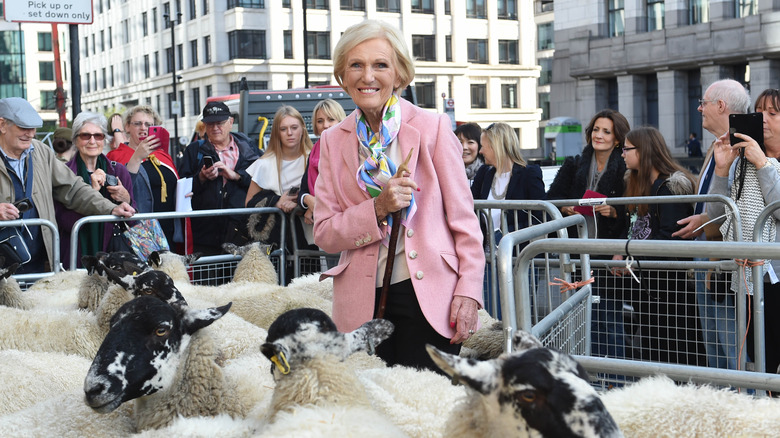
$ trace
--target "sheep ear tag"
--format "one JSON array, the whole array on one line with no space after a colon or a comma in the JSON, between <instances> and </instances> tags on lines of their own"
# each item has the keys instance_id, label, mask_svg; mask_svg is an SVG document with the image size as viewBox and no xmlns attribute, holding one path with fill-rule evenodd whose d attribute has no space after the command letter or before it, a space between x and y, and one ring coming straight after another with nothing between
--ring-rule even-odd
<instances>
[{"instance_id":1,"label":"sheep ear tag","mask_svg":"<svg viewBox=\"0 0 780 438\"><path fill-rule=\"evenodd\" d=\"M277 368L282 374L287 375L290 371L290 367L283 352L280 351L269 359L275 364Z\"/></svg>"}]
</instances>

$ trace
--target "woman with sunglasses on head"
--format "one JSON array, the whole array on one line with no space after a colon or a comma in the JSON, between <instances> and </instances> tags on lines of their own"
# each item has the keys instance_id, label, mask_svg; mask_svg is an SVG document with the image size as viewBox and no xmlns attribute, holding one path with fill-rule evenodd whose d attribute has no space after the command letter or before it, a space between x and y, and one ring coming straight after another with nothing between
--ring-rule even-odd
<instances>
[{"instance_id":1,"label":"woman with sunglasses on head","mask_svg":"<svg viewBox=\"0 0 780 438\"><path fill-rule=\"evenodd\" d=\"M73 141L77 151L66 164L72 171L105 197L117 203L125 202L135 207L131 177L124 165L111 161L102 153L104 145L111 140L106 127L108 123L103 115L89 112L82 112L74 119L72 127ZM114 222L89 224L82 228L79 237L79 245L80 255L93 255L99 251L106 251L113 232ZM60 231L61 259L66 269L70 269L71 230L75 222L85 216L56 202L55 206L57 223ZM80 268L80 256L76 260Z\"/></svg>"},{"instance_id":2,"label":"woman with sunglasses on head","mask_svg":"<svg viewBox=\"0 0 780 438\"><path fill-rule=\"evenodd\" d=\"M162 121L160 117L153 108L147 105L138 105L125 112L125 131L129 142L106 154L108 159L125 165L133 178L134 196L138 203L138 212L142 213L175 211L178 172L171 157L167 152L169 145L160 143L160 139L153 135L149 135L149 127L160 126ZM177 219L159 220L159 222L172 249L174 242L183 242L182 221Z\"/></svg>"}]
</instances>

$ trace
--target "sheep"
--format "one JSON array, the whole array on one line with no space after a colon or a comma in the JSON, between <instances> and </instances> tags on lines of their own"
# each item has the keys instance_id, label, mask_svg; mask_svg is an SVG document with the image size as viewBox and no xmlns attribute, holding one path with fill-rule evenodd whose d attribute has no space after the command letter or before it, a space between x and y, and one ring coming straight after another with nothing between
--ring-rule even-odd
<instances>
[{"instance_id":1,"label":"sheep","mask_svg":"<svg viewBox=\"0 0 780 438\"><path fill-rule=\"evenodd\" d=\"M626 435L635 437L716 436L776 436L780 428L780 400L769 398L757 398L728 389L718 389L710 386L678 385L666 376L655 376L642 379L638 382L619 388L610 390L602 395L602 401Z\"/></svg>"},{"instance_id":2,"label":"sheep","mask_svg":"<svg viewBox=\"0 0 780 438\"><path fill-rule=\"evenodd\" d=\"M254 242L240 247L230 243L224 243L222 246L226 253L243 256L241 260L236 267L232 281L235 282L247 282L271 284L279 284L279 279L276 270L272 262L270 261L269 256L273 246L258 242Z\"/></svg>"},{"instance_id":3,"label":"sheep","mask_svg":"<svg viewBox=\"0 0 780 438\"><path fill-rule=\"evenodd\" d=\"M190 284L191 282L188 266L197 260L201 257L201 253L195 253L187 255L182 255L169 251L153 251L148 258L148 263L152 268L166 273L173 279L175 283Z\"/></svg>"},{"instance_id":4,"label":"sheep","mask_svg":"<svg viewBox=\"0 0 780 438\"><path fill-rule=\"evenodd\" d=\"M538 436L621 437L622 433L590 383L586 370L569 355L543 347L539 341L529 334L520 331L515 333L513 340L516 352L486 361L467 359L445 353L428 344L427 349L435 363L455 381L461 382L468 386L468 396L454 408L450 414L445 435L451 437L497 437L525 435Z\"/></svg>"},{"instance_id":5,"label":"sheep","mask_svg":"<svg viewBox=\"0 0 780 438\"><path fill-rule=\"evenodd\" d=\"M0 306L12 307L24 309L30 308L31 304L29 301L24 295L17 281L11 276L21 266L17 263L15 263L6 268L0 269ZM0 267L5 263L5 258L0 255Z\"/></svg>"},{"instance_id":6,"label":"sheep","mask_svg":"<svg viewBox=\"0 0 780 438\"><path fill-rule=\"evenodd\" d=\"M0 384L0 416L19 411L37 403L58 395L80 389L82 380L90 365L90 360L82 356L47 352L25 352L17 350L1 350L0 355L0 368L3 378Z\"/></svg>"},{"instance_id":7,"label":"sheep","mask_svg":"<svg viewBox=\"0 0 780 438\"><path fill-rule=\"evenodd\" d=\"M82 257L82 265L86 267L89 275L82 282L79 288L78 301L78 307L92 311L96 309L102 298L108 288L108 281L105 275L107 270L109 270L120 275L125 275L144 272L149 268L138 256L133 253L120 251L111 253L99 252L94 256L86 256Z\"/></svg>"},{"instance_id":8,"label":"sheep","mask_svg":"<svg viewBox=\"0 0 780 438\"><path fill-rule=\"evenodd\" d=\"M228 380L219 364L220 354L214 340L202 330L227 313L232 304L203 310L195 310L184 304L170 304L152 296L139 296L120 308L111 323L111 327L91 365L84 383L85 400L88 406L100 413L110 413L127 401L135 399L134 418L138 431L167 426L178 416L211 416L224 413L234 417L245 417L248 407L236 394L236 383Z\"/></svg>"},{"instance_id":9,"label":"sheep","mask_svg":"<svg viewBox=\"0 0 780 438\"><path fill-rule=\"evenodd\" d=\"M272 370L276 384L267 416L271 422L275 420L278 413L283 411L292 412L301 405L337 405L370 408L371 405L353 370L342 361L356 351L373 352L376 346L391 335L394 326L389 321L378 319L367 322L354 331L346 334L339 332L331 318L319 309L302 308L286 312L278 317L270 327L266 341L261 347L261 352L273 363Z\"/></svg>"},{"instance_id":10,"label":"sheep","mask_svg":"<svg viewBox=\"0 0 780 438\"><path fill-rule=\"evenodd\" d=\"M502 322L494 319L483 309L480 309L478 314L481 324L481 328L464 342L461 349L460 357L482 360L494 359L500 356L504 351L504 334Z\"/></svg>"}]
</instances>

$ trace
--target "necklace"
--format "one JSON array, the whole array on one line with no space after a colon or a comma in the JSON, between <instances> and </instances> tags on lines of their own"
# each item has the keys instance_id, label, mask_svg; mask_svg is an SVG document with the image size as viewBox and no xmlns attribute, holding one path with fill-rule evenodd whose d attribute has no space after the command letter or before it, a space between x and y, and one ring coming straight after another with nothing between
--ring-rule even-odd
<instances>
[{"instance_id":1,"label":"necklace","mask_svg":"<svg viewBox=\"0 0 780 438\"><path fill-rule=\"evenodd\" d=\"M508 191L508 185L509 187L508 181L501 194L500 195L496 193L496 186L499 179L499 175L495 175L491 187L491 195L492 193L494 199L497 200L504 200Z\"/></svg>"}]
</instances>

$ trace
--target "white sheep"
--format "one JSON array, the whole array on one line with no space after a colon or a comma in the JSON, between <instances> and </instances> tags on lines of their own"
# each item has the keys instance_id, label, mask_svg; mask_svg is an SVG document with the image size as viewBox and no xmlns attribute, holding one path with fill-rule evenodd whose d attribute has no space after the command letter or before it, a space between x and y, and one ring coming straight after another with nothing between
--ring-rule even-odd
<instances>
[{"instance_id":1,"label":"white sheep","mask_svg":"<svg viewBox=\"0 0 780 438\"><path fill-rule=\"evenodd\" d=\"M194 262L200 258L201 254L197 253L185 255L180 255L174 252L168 251L155 251L150 254L147 260L150 266L154 269L164 272L170 276L176 284L190 284L189 266Z\"/></svg>"},{"instance_id":2,"label":"white sheep","mask_svg":"<svg viewBox=\"0 0 780 438\"><path fill-rule=\"evenodd\" d=\"M125 304L115 315L110 330L93 361L84 383L86 403L99 413L111 412L127 401L135 399L134 416L137 429L142 430L167 426L178 416L210 416L225 414L235 417L244 417L249 407L236 393L237 382L227 378L221 365L222 357L218 347L204 328L223 316L231 305L195 311L185 304L170 304L152 296L140 296Z\"/></svg>"},{"instance_id":3,"label":"white sheep","mask_svg":"<svg viewBox=\"0 0 780 438\"><path fill-rule=\"evenodd\" d=\"M635 437L676 437L680 436L713 437L738 436L777 436L780 430L780 401L772 398L760 398L738 393L730 389L719 389L709 386L679 385L664 375L642 379L638 382L621 388L609 390L601 396L603 402L626 436Z\"/></svg>"},{"instance_id":4,"label":"white sheep","mask_svg":"<svg viewBox=\"0 0 780 438\"><path fill-rule=\"evenodd\" d=\"M435 363L455 381L459 381L468 386L468 396L455 406L450 414L445 433L447 437L487 437L528 436L622 437L620 430L589 381L587 371L569 355L542 347L541 343L528 333L517 331L513 340L516 352L492 360L478 361L445 353L429 345L427 349Z\"/></svg>"},{"instance_id":5,"label":"white sheep","mask_svg":"<svg viewBox=\"0 0 780 438\"><path fill-rule=\"evenodd\" d=\"M228 253L243 256L236 267L232 281L235 282L247 282L273 284L279 284L279 279L275 267L268 257L272 249L272 245L265 244L258 242L254 242L240 247L230 243L225 243L222 245L224 250Z\"/></svg>"},{"instance_id":6,"label":"white sheep","mask_svg":"<svg viewBox=\"0 0 780 438\"><path fill-rule=\"evenodd\" d=\"M6 268L0 269L0 306L11 307L25 309L32 307L30 301L24 295L17 281L11 275L17 270L20 265L16 263ZM0 257L0 265L4 264L4 257Z\"/></svg>"}]
</instances>

